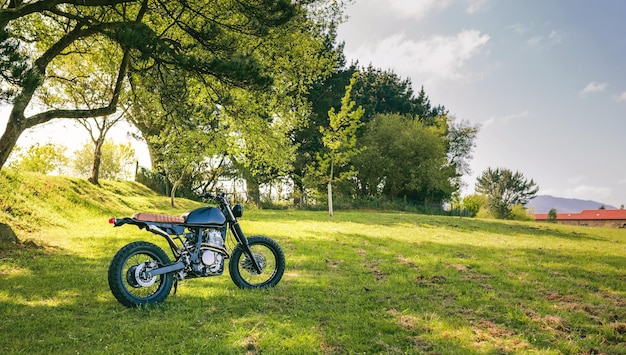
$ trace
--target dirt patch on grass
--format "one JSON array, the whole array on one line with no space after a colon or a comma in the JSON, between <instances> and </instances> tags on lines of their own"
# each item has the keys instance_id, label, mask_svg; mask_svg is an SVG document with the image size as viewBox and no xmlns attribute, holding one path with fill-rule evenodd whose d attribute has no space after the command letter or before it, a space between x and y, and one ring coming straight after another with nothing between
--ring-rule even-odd
<instances>
[{"instance_id":1,"label":"dirt patch on grass","mask_svg":"<svg viewBox=\"0 0 626 355\"><path fill-rule=\"evenodd\" d=\"M427 277L423 275L418 275L414 280L415 283L420 287L430 287L446 283L447 279L445 276L441 275L435 275L428 277Z\"/></svg>"},{"instance_id":2,"label":"dirt patch on grass","mask_svg":"<svg viewBox=\"0 0 626 355\"><path fill-rule=\"evenodd\" d=\"M401 254L394 255L400 263L414 269L418 269L418 268L414 262L408 259L404 256Z\"/></svg>"},{"instance_id":3,"label":"dirt patch on grass","mask_svg":"<svg viewBox=\"0 0 626 355\"><path fill-rule=\"evenodd\" d=\"M381 271L377 263L366 263L365 266L374 276L377 282L379 282L385 279L386 275L385 273Z\"/></svg>"},{"instance_id":4,"label":"dirt patch on grass","mask_svg":"<svg viewBox=\"0 0 626 355\"><path fill-rule=\"evenodd\" d=\"M524 340L519 338L513 330L508 329L502 325L497 324L491 321L484 319L477 319L471 329L474 334L474 347L478 348L482 348L487 344L493 345L497 349L503 353L508 353L522 351L530 346L530 344Z\"/></svg>"},{"instance_id":5,"label":"dirt patch on grass","mask_svg":"<svg viewBox=\"0 0 626 355\"><path fill-rule=\"evenodd\" d=\"M340 266L342 264L346 261L342 260L339 260L327 259L325 261L330 269L338 269Z\"/></svg>"},{"instance_id":6,"label":"dirt patch on grass","mask_svg":"<svg viewBox=\"0 0 626 355\"><path fill-rule=\"evenodd\" d=\"M396 323L401 327L406 330L418 333L431 333L432 329L426 325L424 319L414 315L408 313L404 313L392 308L393 309L387 309L386 313L392 316L396 319Z\"/></svg>"}]
</instances>

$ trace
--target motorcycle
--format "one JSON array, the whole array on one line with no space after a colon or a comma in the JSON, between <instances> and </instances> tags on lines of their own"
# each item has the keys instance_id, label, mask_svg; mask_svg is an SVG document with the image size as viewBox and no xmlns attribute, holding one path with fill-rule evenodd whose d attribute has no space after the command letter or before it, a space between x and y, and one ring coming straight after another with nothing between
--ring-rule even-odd
<instances>
[{"instance_id":1,"label":"motorcycle","mask_svg":"<svg viewBox=\"0 0 626 355\"><path fill-rule=\"evenodd\" d=\"M243 207L238 204L231 207L229 200L225 193L220 192L214 195L207 193L199 196L217 202L217 207L207 206L190 211L180 217L147 213L137 213L130 217L109 219L109 223L116 227L127 225L133 225L165 238L173 255L173 263L162 248L152 243L144 241L133 242L121 248L112 259L108 271L108 283L113 296L126 307L137 307L142 305L162 303L168 296L173 286L177 288L178 282L190 278L208 277L222 275L227 258L230 278L240 289L252 289L274 287L281 279L285 269L285 255L277 242L266 236L245 237L237 219L243 216ZM235 242L226 244L228 229ZM235 247L229 248L232 243Z\"/></svg>"}]
</instances>

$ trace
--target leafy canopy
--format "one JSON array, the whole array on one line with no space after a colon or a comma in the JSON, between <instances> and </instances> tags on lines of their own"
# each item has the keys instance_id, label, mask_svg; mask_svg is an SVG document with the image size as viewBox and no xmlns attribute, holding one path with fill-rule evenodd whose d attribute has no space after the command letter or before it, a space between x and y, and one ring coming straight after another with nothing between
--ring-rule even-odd
<instances>
[{"instance_id":1,"label":"leafy canopy","mask_svg":"<svg viewBox=\"0 0 626 355\"><path fill-rule=\"evenodd\" d=\"M477 179L475 191L486 196L488 200L488 208L495 217L501 219L506 219L510 217L512 207L516 205L524 205L537 194L539 188L532 179L528 180L518 171L514 172L505 168L487 168Z\"/></svg>"}]
</instances>

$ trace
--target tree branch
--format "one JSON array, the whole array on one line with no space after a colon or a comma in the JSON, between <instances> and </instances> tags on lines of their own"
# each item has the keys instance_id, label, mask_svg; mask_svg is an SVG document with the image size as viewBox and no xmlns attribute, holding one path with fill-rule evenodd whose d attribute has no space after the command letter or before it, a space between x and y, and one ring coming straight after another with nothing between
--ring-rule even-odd
<instances>
[{"instance_id":1,"label":"tree branch","mask_svg":"<svg viewBox=\"0 0 626 355\"><path fill-rule=\"evenodd\" d=\"M43 112L32 116L26 119L26 127L29 128L39 124L44 123L57 118L83 118L105 116L115 113L121 90L130 59L130 51L126 49L123 56L113 92L111 100L107 106L93 109L79 109L75 110L63 109L56 109Z\"/></svg>"},{"instance_id":2,"label":"tree branch","mask_svg":"<svg viewBox=\"0 0 626 355\"><path fill-rule=\"evenodd\" d=\"M57 5L62 4L91 7L98 6L108 6L126 3L136 2L138 0L48 0L44 1L38 1L17 6L13 8L5 8L0 10L0 28L5 28L7 24L11 21L31 14L55 9Z\"/></svg>"}]
</instances>

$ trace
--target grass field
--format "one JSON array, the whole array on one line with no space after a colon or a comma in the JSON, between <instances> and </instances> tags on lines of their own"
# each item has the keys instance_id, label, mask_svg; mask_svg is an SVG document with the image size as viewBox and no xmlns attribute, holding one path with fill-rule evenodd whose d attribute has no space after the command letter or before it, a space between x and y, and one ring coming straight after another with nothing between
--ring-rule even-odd
<instances>
[{"instance_id":1,"label":"grass field","mask_svg":"<svg viewBox=\"0 0 626 355\"><path fill-rule=\"evenodd\" d=\"M181 199L179 209L168 208L169 199L155 196L137 183L106 182L99 189L79 179L41 177L0 172L0 222L12 225L23 244L0 244L0 354L325 354L626 354L626 230L574 227L528 222L508 222L398 213L338 211L333 219L322 212L286 211L246 211L240 225L248 235L265 234L280 242L288 259L285 277L275 289L256 291L238 290L226 273L220 277L183 281L162 305L130 310L117 303L107 287L107 267L118 248L137 239L161 244L163 239L130 226L112 228L106 223L109 216L126 216L137 210L178 214L199 205Z\"/></svg>"}]
</instances>

